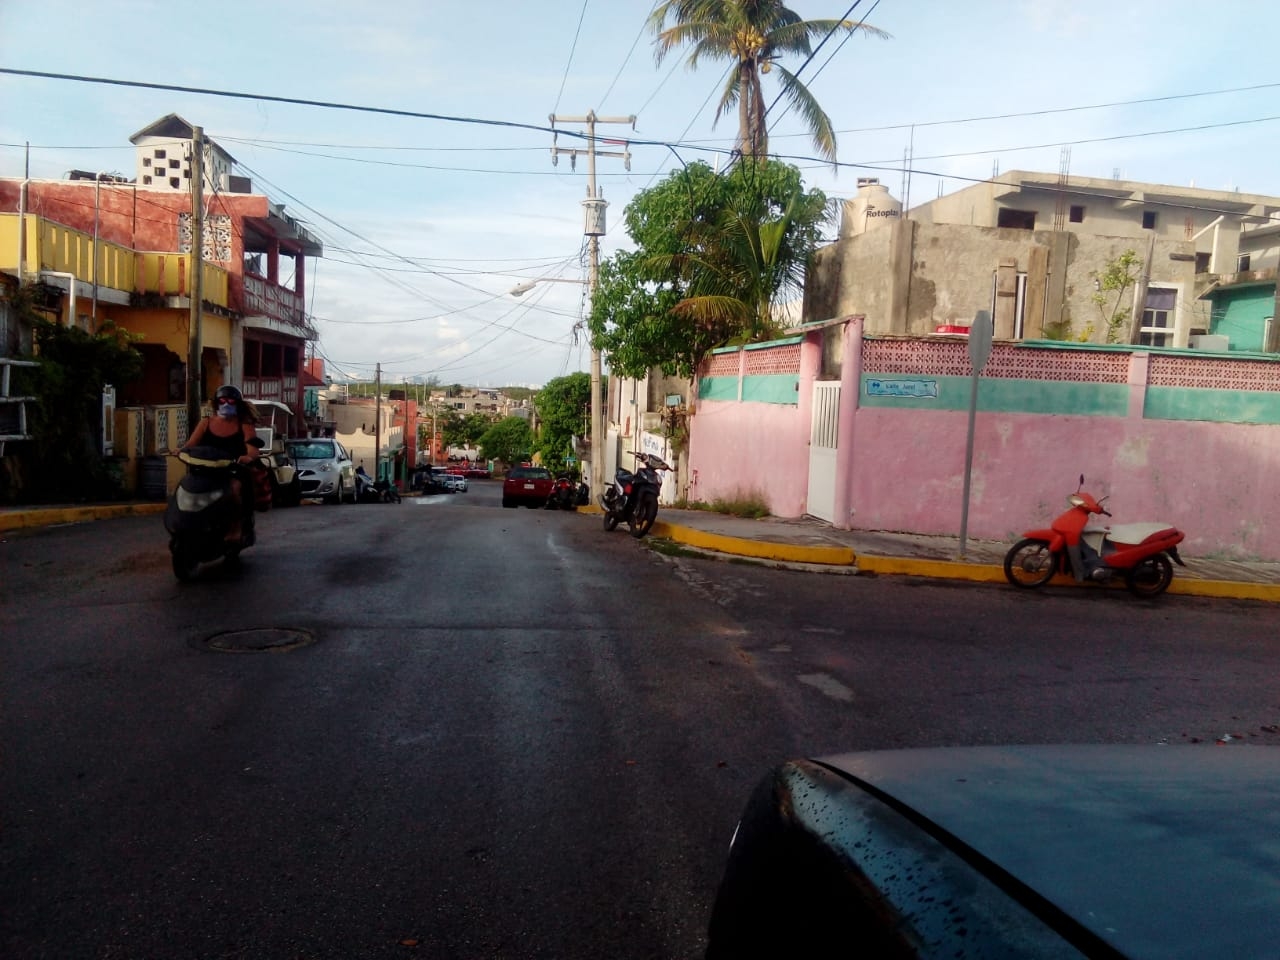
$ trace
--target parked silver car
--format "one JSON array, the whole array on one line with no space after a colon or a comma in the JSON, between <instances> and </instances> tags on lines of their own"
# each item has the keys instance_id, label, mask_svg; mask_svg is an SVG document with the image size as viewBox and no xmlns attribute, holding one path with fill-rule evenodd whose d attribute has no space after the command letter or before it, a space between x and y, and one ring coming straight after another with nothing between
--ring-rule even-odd
<instances>
[{"instance_id":1,"label":"parked silver car","mask_svg":"<svg viewBox=\"0 0 1280 960\"><path fill-rule=\"evenodd\" d=\"M297 465L301 488L301 496L305 498L323 498L327 503L356 502L355 470L350 455L338 440L330 438L308 438L289 441L287 445L289 455Z\"/></svg>"}]
</instances>

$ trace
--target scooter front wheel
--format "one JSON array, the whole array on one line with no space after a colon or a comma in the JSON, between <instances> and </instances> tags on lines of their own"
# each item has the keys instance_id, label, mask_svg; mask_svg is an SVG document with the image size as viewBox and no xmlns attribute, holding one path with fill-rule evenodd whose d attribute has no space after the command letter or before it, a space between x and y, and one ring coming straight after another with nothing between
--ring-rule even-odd
<instances>
[{"instance_id":1,"label":"scooter front wheel","mask_svg":"<svg viewBox=\"0 0 1280 960\"><path fill-rule=\"evenodd\" d=\"M612 532L617 526L619 521L617 515L610 510L606 509L603 516L603 524L605 532Z\"/></svg>"},{"instance_id":2,"label":"scooter front wheel","mask_svg":"<svg viewBox=\"0 0 1280 960\"><path fill-rule=\"evenodd\" d=\"M192 546L185 544L181 541L174 541L170 547L171 551L172 569L175 576L179 581L188 582L195 577L199 564L196 552Z\"/></svg>"},{"instance_id":3,"label":"scooter front wheel","mask_svg":"<svg viewBox=\"0 0 1280 960\"><path fill-rule=\"evenodd\" d=\"M645 495L637 502L631 522L630 529L631 535L638 539L643 537L652 527L657 517L658 507L656 498L651 495Z\"/></svg>"},{"instance_id":4,"label":"scooter front wheel","mask_svg":"<svg viewBox=\"0 0 1280 960\"><path fill-rule=\"evenodd\" d=\"M1017 542L1006 554L1003 567L1006 578L1013 586L1021 588L1037 588L1049 582L1057 571L1057 558L1050 549L1047 541L1029 538Z\"/></svg>"},{"instance_id":5,"label":"scooter front wheel","mask_svg":"<svg viewBox=\"0 0 1280 960\"><path fill-rule=\"evenodd\" d=\"M1139 597L1146 598L1153 598L1163 593L1169 586L1173 578L1173 566L1168 556L1162 553L1145 559L1136 564L1126 572L1125 583L1130 592Z\"/></svg>"}]
</instances>

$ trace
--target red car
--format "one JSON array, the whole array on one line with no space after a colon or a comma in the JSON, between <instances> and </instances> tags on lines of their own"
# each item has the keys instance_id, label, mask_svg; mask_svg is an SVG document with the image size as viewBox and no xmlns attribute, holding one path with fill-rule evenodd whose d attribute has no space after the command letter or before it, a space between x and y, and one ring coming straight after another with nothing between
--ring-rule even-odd
<instances>
[{"instance_id":1,"label":"red car","mask_svg":"<svg viewBox=\"0 0 1280 960\"><path fill-rule=\"evenodd\" d=\"M522 505L532 508L545 506L553 490L554 480L547 468L536 466L515 466L510 469L503 483L502 506L512 508Z\"/></svg>"}]
</instances>

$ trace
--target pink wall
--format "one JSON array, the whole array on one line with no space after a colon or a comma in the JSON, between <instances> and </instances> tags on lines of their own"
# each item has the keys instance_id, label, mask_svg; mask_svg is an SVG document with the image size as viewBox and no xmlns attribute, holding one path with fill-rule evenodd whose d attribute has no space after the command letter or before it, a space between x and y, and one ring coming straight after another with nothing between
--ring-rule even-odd
<instances>
[{"instance_id":1,"label":"pink wall","mask_svg":"<svg viewBox=\"0 0 1280 960\"><path fill-rule=\"evenodd\" d=\"M723 402L700 400L690 423L690 458L691 484L688 496L690 500L710 502L718 498L730 499L755 492L765 496L772 514L785 517L802 516L807 493L809 424L796 406L779 404Z\"/></svg>"},{"instance_id":2,"label":"pink wall","mask_svg":"<svg viewBox=\"0 0 1280 960\"><path fill-rule=\"evenodd\" d=\"M968 532L975 539L1007 540L1062 513L1083 472L1088 490L1098 496L1108 495L1114 523L1163 520L1186 531L1186 554L1280 560L1280 525L1268 520L1280 498L1280 427L1222 423L980 413L977 417ZM961 525L966 414L958 412L907 411L865 408L858 409L852 504L854 528L956 535Z\"/></svg>"}]
</instances>

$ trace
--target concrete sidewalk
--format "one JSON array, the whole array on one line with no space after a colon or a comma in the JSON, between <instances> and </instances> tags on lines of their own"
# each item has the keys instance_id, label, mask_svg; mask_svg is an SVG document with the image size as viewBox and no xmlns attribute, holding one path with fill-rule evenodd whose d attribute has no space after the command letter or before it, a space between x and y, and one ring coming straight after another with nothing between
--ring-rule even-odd
<instances>
[{"instance_id":1,"label":"concrete sidewalk","mask_svg":"<svg viewBox=\"0 0 1280 960\"><path fill-rule=\"evenodd\" d=\"M650 535L708 551L777 563L815 565L836 571L1004 583L1003 560L1011 542L967 539L964 556L960 554L959 538L878 531L838 530L819 520L778 518L748 519L701 511L662 508ZM1280 564L1184 556L1185 568L1177 566L1169 593L1280 602ZM1077 586L1070 578L1058 577L1052 585Z\"/></svg>"},{"instance_id":2,"label":"concrete sidewalk","mask_svg":"<svg viewBox=\"0 0 1280 960\"><path fill-rule=\"evenodd\" d=\"M693 548L770 563L793 565L836 573L891 575L1004 583L1002 562L1010 543L969 539L962 558L958 538L878 531L838 530L819 520L775 518L750 519L703 511L662 508L650 536L667 539ZM1188 566L1175 568L1175 578L1168 591L1176 594L1280 602L1280 564L1182 556ZM0 508L0 533L29 528L162 512L165 503L132 501L123 503ZM579 510L598 522L601 510L593 505ZM1053 586L1078 586L1068 578L1058 577Z\"/></svg>"}]
</instances>

